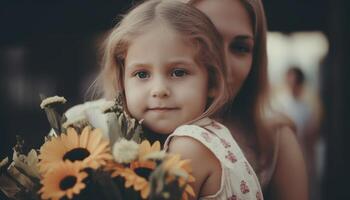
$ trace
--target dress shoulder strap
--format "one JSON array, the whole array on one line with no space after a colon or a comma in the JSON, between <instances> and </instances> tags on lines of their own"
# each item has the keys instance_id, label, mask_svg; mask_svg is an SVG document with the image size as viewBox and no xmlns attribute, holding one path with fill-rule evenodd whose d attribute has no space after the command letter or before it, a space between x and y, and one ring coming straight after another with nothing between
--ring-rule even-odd
<instances>
[{"instance_id":1,"label":"dress shoulder strap","mask_svg":"<svg viewBox=\"0 0 350 200\"><path fill-rule=\"evenodd\" d=\"M228 167L232 166L237 160L245 159L245 158L241 150L237 144L234 140L229 131L226 127L215 121L208 118L204 118L204 119L193 124L187 125L183 125L177 128L167 139L165 143L164 148L167 150L169 144L172 138L179 136L184 136L192 138L198 141L211 151L218 159L223 164Z\"/></svg>"}]
</instances>

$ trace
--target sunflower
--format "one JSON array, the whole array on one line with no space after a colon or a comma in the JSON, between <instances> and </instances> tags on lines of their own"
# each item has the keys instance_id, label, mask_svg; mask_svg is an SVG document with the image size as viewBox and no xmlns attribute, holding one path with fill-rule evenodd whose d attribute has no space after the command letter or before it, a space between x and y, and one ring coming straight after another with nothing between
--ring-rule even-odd
<instances>
[{"instance_id":1,"label":"sunflower","mask_svg":"<svg viewBox=\"0 0 350 200\"><path fill-rule=\"evenodd\" d=\"M74 194L79 194L81 190L87 186L82 181L89 175L85 172L81 171L82 167L81 163L73 163L69 161L58 163L52 172L46 173L41 181L42 187L39 191L43 199L47 199L58 200L65 196L72 200Z\"/></svg>"},{"instance_id":2,"label":"sunflower","mask_svg":"<svg viewBox=\"0 0 350 200\"><path fill-rule=\"evenodd\" d=\"M178 178L178 182L180 187L185 187L185 189L181 198L186 200L188 199L188 195L195 196L194 190L193 189L189 183L193 183L196 179L191 175L192 169L190 164L190 160L182 160L180 159L180 155L176 154L174 155L169 155L169 157L164 161L163 168L168 174L167 179L166 177L166 182L169 183L175 180L176 180L176 176ZM187 183L186 187L185 185Z\"/></svg>"},{"instance_id":3,"label":"sunflower","mask_svg":"<svg viewBox=\"0 0 350 200\"><path fill-rule=\"evenodd\" d=\"M150 175L156 167L157 163L153 160L147 158L147 155L150 155L154 153L160 152L160 142L155 142L152 146L149 141L145 140L139 145L138 150L137 159L132 161L127 165L115 162L108 162L106 168L113 171L111 175L113 177L120 176L125 179L125 188L133 187L135 191L139 191L143 199L145 199L149 196L150 192L150 186L148 180Z\"/></svg>"},{"instance_id":4,"label":"sunflower","mask_svg":"<svg viewBox=\"0 0 350 200\"><path fill-rule=\"evenodd\" d=\"M143 140L145 141L142 141L139 147L139 160L146 160L147 155L157 152L160 152L161 146L160 147L160 142L158 141L155 142L151 145L149 141L147 140Z\"/></svg>"},{"instance_id":5,"label":"sunflower","mask_svg":"<svg viewBox=\"0 0 350 200\"><path fill-rule=\"evenodd\" d=\"M144 200L145 199L149 196L150 191L150 187L148 182L147 179L137 174L136 171L133 170L129 168L125 168L124 170L120 172L120 176L121 176L125 178L125 187L128 188L132 186L136 191L140 191L141 196Z\"/></svg>"},{"instance_id":6,"label":"sunflower","mask_svg":"<svg viewBox=\"0 0 350 200\"><path fill-rule=\"evenodd\" d=\"M84 167L89 167L95 169L99 168L100 166L105 165L107 161L112 159L110 152L109 142L103 138L101 131L98 129L91 130L91 127L87 126L82 130L81 135L78 135L74 128L68 128L66 134L61 134L59 137L53 138L45 143L41 148L39 158L40 160L39 165L39 169L41 173L46 173L56 165L61 162L68 160L74 162L81 162Z\"/></svg>"},{"instance_id":7,"label":"sunflower","mask_svg":"<svg viewBox=\"0 0 350 200\"><path fill-rule=\"evenodd\" d=\"M157 165L155 161L148 160L142 161L137 160L130 163L130 167L126 167L120 164L115 162L113 163L109 162L106 167L107 169L112 170L112 172L111 176L114 177L120 176L124 178L125 180L125 186L126 188L133 187L135 191L140 191L141 196L144 200L145 199L149 196L150 190L150 186L148 180L148 179L150 175L156 167L156 165Z\"/></svg>"}]
</instances>

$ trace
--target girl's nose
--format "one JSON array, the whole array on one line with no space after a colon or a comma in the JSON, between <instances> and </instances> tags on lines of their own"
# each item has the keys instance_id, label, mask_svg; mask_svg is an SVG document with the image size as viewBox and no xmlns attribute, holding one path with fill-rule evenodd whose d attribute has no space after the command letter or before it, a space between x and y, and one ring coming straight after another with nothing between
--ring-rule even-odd
<instances>
[{"instance_id":1,"label":"girl's nose","mask_svg":"<svg viewBox=\"0 0 350 200\"><path fill-rule=\"evenodd\" d=\"M170 91L166 84L164 83L159 82L155 83L151 91L151 96L155 98L165 98L170 96Z\"/></svg>"}]
</instances>

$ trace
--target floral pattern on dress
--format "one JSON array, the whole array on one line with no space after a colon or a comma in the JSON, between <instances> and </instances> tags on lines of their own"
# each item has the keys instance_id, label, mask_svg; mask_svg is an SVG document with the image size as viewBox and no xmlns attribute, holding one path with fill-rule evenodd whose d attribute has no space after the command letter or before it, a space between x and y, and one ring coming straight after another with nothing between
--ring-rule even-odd
<instances>
[{"instance_id":1,"label":"floral pattern on dress","mask_svg":"<svg viewBox=\"0 0 350 200\"><path fill-rule=\"evenodd\" d=\"M212 139L209 134L210 133L204 132L201 133L202 138L204 138L206 142L211 142L211 138Z\"/></svg>"},{"instance_id":2,"label":"floral pattern on dress","mask_svg":"<svg viewBox=\"0 0 350 200\"><path fill-rule=\"evenodd\" d=\"M226 200L239 200L236 195L233 195Z\"/></svg>"},{"instance_id":3,"label":"floral pattern on dress","mask_svg":"<svg viewBox=\"0 0 350 200\"><path fill-rule=\"evenodd\" d=\"M249 175L252 175L252 172L246 160L244 163L247 171Z\"/></svg>"},{"instance_id":4,"label":"floral pattern on dress","mask_svg":"<svg viewBox=\"0 0 350 200\"><path fill-rule=\"evenodd\" d=\"M237 160L236 156L230 151L228 151L228 154L224 157L230 161L230 162L235 163Z\"/></svg>"},{"instance_id":5,"label":"floral pattern on dress","mask_svg":"<svg viewBox=\"0 0 350 200\"><path fill-rule=\"evenodd\" d=\"M222 129L222 128L217 122L213 121L212 120L211 125L212 127L216 129Z\"/></svg>"},{"instance_id":6,"label":"floral pattern on dress","mask_svg":"<svg viewBox=\"0 0 350 200\"><path fill-rule=\"evenodd\" d=\"M240 186L241 192L244 194L248 193L249 192L250 192L249 188L245 181L243 180L242 179Z\"/></svg>"},{"instance_id":7,"label":"floral pattern on dress","mask_svg":"<svg viewBox=\"0 0 350 200\"><path fill-rule=\"evenodd\" d=\"M232 146L228 143L230 142L228 142L224 139L220 138L220 142L223 144L224 148L228 148Z\"/></svg>"},{"instance_id":8,"label":"floral pattern on dress","mask_svg":"<svg viewBox=\"0 0 350 200\"><path fill-rule=\"evenodd\" d=\"M263 198L262 194L259 190L256 194L256 199L258 200L262 200Z\"/></svg>"}]
</instances>

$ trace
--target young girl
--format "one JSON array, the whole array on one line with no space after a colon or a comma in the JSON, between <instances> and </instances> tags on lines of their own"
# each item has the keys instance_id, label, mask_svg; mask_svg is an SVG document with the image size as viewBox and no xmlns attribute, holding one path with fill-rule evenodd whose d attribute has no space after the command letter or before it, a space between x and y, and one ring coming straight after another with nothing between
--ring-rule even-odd
<instances>
[{"instance_id":1,"label":"young girl","mask_svg":"<svg viewBox=\"0 0 350 200\"><path fill-rule=\"evenodd\" d=\"M128 113L138 120L142 120L146 128L160 135L170 135L165 143L165 148L170 152L181 154L183 158L192 159L193 174L196 180L193 186L197 198L204 199L262 199L262 194L257 177L227 128L208 117L219 111L231 96L224 77L227 70L223 61L223 55L222 42L213 25L208 18L195 8L179 2L170 0L150 0L140 5L128 13L120 23L110 34L106 42L104 61L103 76L106 98L113 98L118 93L122 94Z\"/></svg>"}]
</instances>

